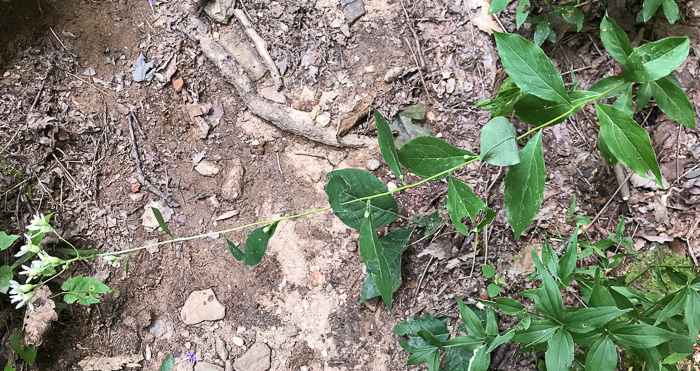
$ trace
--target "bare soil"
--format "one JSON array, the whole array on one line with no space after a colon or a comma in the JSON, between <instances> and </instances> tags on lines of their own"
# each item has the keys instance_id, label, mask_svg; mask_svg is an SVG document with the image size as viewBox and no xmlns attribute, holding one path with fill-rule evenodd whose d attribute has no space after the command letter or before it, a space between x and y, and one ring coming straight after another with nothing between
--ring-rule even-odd
<instances>
[{"instance_id":1,"label":"bare soil","mask_svg":"<svg viewBox=\"0 0 700 371\"><path fill-rule=\"evenodd\" d=\"M368 159L382 159L377 148L348 149L324 145L282 131L252 114L220 72L199 50L185 0L156 1L152 9L147 1L14 1L0 6L0 122L0 230L19 233L35 212L54 213L55 227L80 248L117 251L168 238L164 233L141 226L145 204L162 199L137 180L128 121L134 111L144 135L135 134L144 177L178 204L169 225L176 237L206 233L328 206L323 187L327 172L344 168L365 168ZM488 283L478 274L484 250L479 245L475 274L471 275L474 244L446 226L435 240L413 241L403 258L403 286L396 294L392 313L375 300L357 306L364 272L356 242L358 234L327 212L281 223L261 264L247 268L232 257L224 240L217 235L132 254L127 273L102 261L77 265L72 273L94 276L116 289L93 307L67 306L45 336L35 368L41 370L73 370L84 357L142 354L141 369L156 370L169 352L181 360L188 349L194 349L199 360L226 366L214 347L218 338L227 345L229 364L257 341L270 345L272 370L404 370L408 355L400 347L392 326L420 313L457 317L453 295L481 297ZM285 105L330 117L330 129L366 98L388 118L415 102L428 106L427 120L418 124L455 145L477 152L480 129L490 115L471 106L491 96L500 84L498 58L492 36L471 20L483 10L466 2L430 0L407 3L387 0L365 1L366 14L349 27L349 38L331 24L345 18L338 0L294 1L243 1L247 16L270 46L271 56L283 70ZM530 284L523 278L532 268L524 251L551 236L567 235L573 228L563 219L574 194L579 201L578 215L601 216L588 233L593 238L608 235L623 215L636 235L678 237L684 254L697 255L698 187L685 187L682 175L699 163L698 133L677 126L654 107L641 110L636 119L650 130L664 176L674 187L656 191L632 186L632 198L626 202L617 196L604 208L618 187L614 174L597 152L597 121L591 108L543 133L548 180L542 212L527 235L516 242L507 226L502 199L504 173L489 165L468 167L457 174L499 213L489 231L488 260L508 279L501 295L514 296ZM602 5L591 8L589 23L580 33L566 32L557 44L543 46L561 71L574 70L581 89L620 70L600 45L596 24L606 8ZM648 29L629 28L632 39L640 31L645 41L676 34L691 36L691 55L676 75L696 108L700 105L698 15L687 5L678 24ZM191 292L211 288L227 310L223 320L187 326L180 320L180 310ZM426 215L441 207L448 185L437 181L397 193L401 215ZM131 72L140 52L161 68L174 58L185 88L177 92L171 81L132 82ZM187 113L187 106L198 103L221 105L225 114L204 140L198 136L197 121ZM239 161L244 169L242 195L234 201L221 197L225 174ZM534 360L510 347L494 361L503 370L534 369ZM3 295L0 313L5 320L3 343L21 324L21 316ZM195 170L193 160L199 154L219 168L218 174L206 177ZM373 123L369 116L354 128L352 133L374 137ZM508 31L515 31L511 7L498 17ZM385 182L396 181L384 163L373 173ZM385 73L396 66L407 70L395 80L385 81ZM233 31L232 25L214 26L215 38ZM227 234L234 243L243 242L249 230ZM444 257L428 254L417 256L426 249L444 252ZM193 369L189 362L177 362L176 370ZM216 218L235 209L239 213L223 221ZM244 338L244 347L234 346L233 337ZM1 259L11 261L12 251L4 251ZM258 84L272 85L268 74ZM193 15L209 23L205 12ZM0 354L4 360L10 355L4 347ZM166 330L154 331L156 322Z\"/></svg>"}]
</instances>

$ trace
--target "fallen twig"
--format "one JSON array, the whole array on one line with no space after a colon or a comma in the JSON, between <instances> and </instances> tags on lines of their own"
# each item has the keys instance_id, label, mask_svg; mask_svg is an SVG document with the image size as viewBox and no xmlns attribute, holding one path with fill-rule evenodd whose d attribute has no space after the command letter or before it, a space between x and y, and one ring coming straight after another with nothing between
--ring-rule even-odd
<instances>
[{"instance_id":1,"label":"fallen twig","mask_svg":"<svg viewBox=\"0 0 700 371\"><path fill-rule=\"evenodd\" d=\"M234 14L243 26L246 32L255 45L258 52L265 63L275 83L275 85L278 91L282 89L284 85L283 81L278 69L268 51L267 50L268 46L267 43L256 31L246 15L241 9L234 9Z\"/></svg>"}]
</instances>

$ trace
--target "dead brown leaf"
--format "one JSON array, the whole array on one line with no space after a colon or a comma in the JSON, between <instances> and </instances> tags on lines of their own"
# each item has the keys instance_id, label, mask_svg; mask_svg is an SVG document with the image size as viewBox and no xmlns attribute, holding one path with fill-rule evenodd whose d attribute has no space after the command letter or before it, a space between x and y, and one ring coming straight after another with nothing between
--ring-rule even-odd
<instances>
[{"instance_id":1,"label":"dead brown leaf","mask_svg":"<svg viewBox=\"0 0 700 371\"><path fill-rule=\"evenodd\" d=\"M375 97L367 96L359 103L355 106L351 112L347 113L342 116L338 127L337 136L343 136L347 134L356 124L369 114L368 108Z\"/></svg>"},{"instance_id":2,"label":"dead brown leaf","mask_svg":"<svg viewBox=\"0 0 700 371\"><path fill-rule=\"evenodd\" d=\"M25 314L23 335L25 344L39 346L43 341L43 335L49 327L52 321L56 321L58 317L55 309L55 305L54 301L50 299L51 292L45 285L39 289L30 302L34 306L34 310L27 310Z\"/></svg>"}]
</instances>

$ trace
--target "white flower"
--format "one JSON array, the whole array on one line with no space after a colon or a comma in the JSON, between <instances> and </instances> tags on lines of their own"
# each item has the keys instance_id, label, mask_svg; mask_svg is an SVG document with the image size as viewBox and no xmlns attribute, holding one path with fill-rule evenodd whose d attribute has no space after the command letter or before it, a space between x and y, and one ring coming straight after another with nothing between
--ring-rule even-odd
<instances>
[{"instance_id":1,"label":"white flower","mask_svg":"<svg viewBox=\"0 0 700 371\"><path fill-rule=\"evenodd\" d=\"M42 251L38 253L38 257L40 261L39 265L43 266L41 267L56 266L62 263L62 260L58 258L50 256L48 253Z\"/></svg>"},{"instance_id":2,"label":"white flower","mask_svg":"<svg viewBox=\"0 0 700 371\"><path fill-rule=\"evenodd\" d=\"M29 292L37 285L28 284L20 285L17 281L11 280L9 281L11 290L10 289L10 294L24 294Z\"/></svg>"},{"instance_id":3,"label":"white flower","mask_svg":"<svg viewBox=\"0 0 700 371\"><path fill-rule=\"evenodd\" d=\"M27 280L29 281L37 277L41 276L45 268L46 267L41 264L41 261L36 260L32 262L30 267L23 265L22 266L25 270L18 273L21 275L27 275Z\"/></svg>"},{"instance_id":4,"label":"white flower","mask_svg":"<svg viewBox=\"0 0 700 371\"><path fill-rule=\"evenodd\" d=\"M31 253L35 254L40 252L41 251L41 247L39 245L35 245L32 241L32 236L30 236L26 234L24 234L26 240L25 245L21 246L20 251L14 256L19 257L27 253Z\"/></svg>"},{"instance_id":5,"label":"white flower","mask_svg":"<svg viewBox=\"0 0 700 371\"><path fill-rule=\"evenodd\" d=\"M46 216L38 213L33 218L30 223L30 225L26 227L30 231L38 231L38 233L43 233L54 232L54 229L50 225L48 221L51 215Z\"/></svg>"},{"instance_id":6,"label":"white flower","mask_svg":"<svg viewBox=\"0 0 700 371\"><path fill-rule=\"evenodd\" d=\"M30 301L35 294L35 292L31 292L27 293L22 293L12 294L10 295L11 301L12 304L17 303L16 309L20 308ZM29 306L32 311L34 309L32 304L30 302Z\"/></svg>"}]
</instances>

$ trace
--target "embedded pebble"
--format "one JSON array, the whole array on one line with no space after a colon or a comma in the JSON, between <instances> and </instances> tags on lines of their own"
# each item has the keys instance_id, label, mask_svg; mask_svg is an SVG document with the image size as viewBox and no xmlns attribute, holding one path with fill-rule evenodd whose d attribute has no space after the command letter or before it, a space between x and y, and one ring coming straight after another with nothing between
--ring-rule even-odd
<instances>
[{"instance_id":1,"label":"embedded pebble","mask_svg":"<svg viewBox=\"0 0 700 371\"><path fill-rule=\"evenodd\" d=\"M391 181L387 183L387 187L388 191L392 191L398 189L397 184Z\"/></svg>"},{"instance_id":2,"label":"embedded pebble","mask_svg":"<svg viewBox=\"0 0 700 371\"><path fill-rule=\"evenodd\" d=\"M404 70L403 67L393 67L386 72L384 77L384 81L388 83L391 82L401 76Z\"/></svg>"},{"instance_id":3,"label":"embedded pebble","mask_svg":"<svg viewBox=\"0 0 700 371\"><path fill-rule=\"evenodd\" d=\"M236 347L241 347L243 346L245 342L243 341L245 340L240 337L234 337L232 341L234 345L238 346Z\"/></svg>"},{"instance_id":4,"label":"embedded pebble","mask_svg":"<svg viewBox=\"0 0 700 371\"><path fill-rule=\"evenodd\" d=\"M239 371L266 371L270 369L271 365L270 357L271 353L269 346L261 342L256 342L251 348L234 362L234 370Z\"/></svg>"},{"instance_id":5,"label":"embedded pebble","mask_svg":"<svg viewBox=\"0 0 700 371\"><path fill-rule=\"evenodd\" d=\"M380 166L380 162L376 159L369 159L366 164L366 166L367 170L372 171L373 171L377 170Z\"/></svg>"},{"instance_id":6,"label":"embedded pebble","mask_svg":"<svg viewBox=\"0 0 700 371\"><path fill-rule=\"evenodd\" d=\"M350 38L350 35L351 37L349 26L346 24L344 24L340 26L340 30L346 38Z\"/></svg>"},{"instance_id":7,"label":"embedded pebble","mask_svg":"<svg viewBox=\"0 0 700 371\"><path fill-rule=\"evenodd\" d=\"M330 124L331 119L328 115L322 114L321 114L316 117L316 122L323 127L325 127Z\"/></svg>"},{"instance_id":8,"label":"embedded pebble","mask_svg":"<svg viewBox=\"0 0 700 371\"><path fill-rule=\"evenodd\" d=\"M213 163L207 160L203 160L196 166L195 167L195 171L196 171L200 174L206 176L213 176L217 175L220 171L219 167L218 167Z\"/></svg>"},{"instance_id":9,"label":"embedded pebble","mask_svg":"<svg viewBox=\"0 0 700 371\"><path fill-rule=\"evenodd\" d=\"M225 342L221 339L217 337L215 341L215 348L217 355L222 359L220 360L226 361L228 357L228 350L227 350Z\"/></svg>"},{"instance_id":10,"label":"embedded pebble","mask_svg":"<svg viewBox=\"0 0 700 371\"><path fill-rule=\"evenodd\" d=\"M225 200L230 201L234 201L242 195L243 187L243 178L245 173L245 169L239 157L233 157L228 161L227 166L228 169L225 175L223 184L221 190L221 197Z\"/></svg>"},{"instance_id":11,"label":"embedded pebble","mask_svg":"<svg viewBox=\"0 0 700 371\"><path fill-rule=\"evenodd\" d=\"M199 361L195 363L194 371L224 371L224 368L220 366L205 362Z\"/></svg>"},{"instance_id":12,"label":"embedded pebble","mask_svg":"<svg viewBox=\"0 0 700 371\"><path fill-rule=\"evenodd\" d=\"M331 23L330 26L333 28L339 28L344 23L339 18L335 18Z\"/></svg>"},{"instance_id":13,"label":"embedded pebble","mask_svg":"<svg viewBox=\"0 0 700 371\"><path fill-rule=\"evenodd\" d=\"M225 308L217 299L214 292L210 289L209 289L192 292L182 308L180 317L183 322L188 325L196 324L205 321L214 321L223 319L225 315Z\"/></svg>"}]
</instances>

